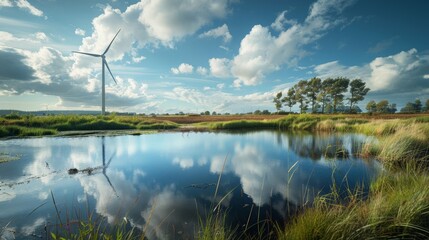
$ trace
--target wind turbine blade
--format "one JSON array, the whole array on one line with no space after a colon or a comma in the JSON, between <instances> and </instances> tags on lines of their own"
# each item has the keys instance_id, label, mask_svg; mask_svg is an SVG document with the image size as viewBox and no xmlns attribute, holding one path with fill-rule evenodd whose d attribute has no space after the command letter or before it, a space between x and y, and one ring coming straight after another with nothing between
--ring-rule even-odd
<instances>
[{"instance_id":1,"label":"wind turbine blade","mask_svg":"<svg viewBox=\"0 0 429 240\"><path fill-rule=\"evenodd\" d=\"M108 182L108 183L117 197L119 197L114 187L106 173L103 173L103 174L106 178Z\"/></svg>"},{"instance_id":2,"label":"wind turbine blade","mask_svg":"<svg viewBox=\"0 0 429 240\"><path fill-rule=\"evenodd\" d=\"M107 68L113 79L116 84L117 84L117 82L110 69L107 63L107 61L104 61L105 65Z\"/></svg>"},{"instance_id":3,"label":"wind turbine blade","mask_svg":"<svg viewBox=\"0 0 429 240\"><path fill-rule=\"evenodd\" d=\"M120 28L108 46L105 51L104 51L102 55L105 55L108 51L113 42L119 33L121 29Z\"/></svg>"},{"instance_id":4,"label":"wind turbine blade","mask_svg":"<svg viewBox=\"0 0 429 240\"><path fill-rule=\"evenodd\" d=\"M101 57L101 55L97 54L88 53L75 51L71 51L74 53L83 54L83 55L87 55L95 57Z\"/></svg>"},{"instance_id":5,"label":"wind turbine blade","mask_svg":"<svg viewBox=\"0 0 429 240\"><path fill-rule=\"evenodd\" d=\"M114 152L107 163L108 164L104 167L107 168L109 166L113 158L116 154L116 151L115 154Z\"/></svg>"}]
</instances>

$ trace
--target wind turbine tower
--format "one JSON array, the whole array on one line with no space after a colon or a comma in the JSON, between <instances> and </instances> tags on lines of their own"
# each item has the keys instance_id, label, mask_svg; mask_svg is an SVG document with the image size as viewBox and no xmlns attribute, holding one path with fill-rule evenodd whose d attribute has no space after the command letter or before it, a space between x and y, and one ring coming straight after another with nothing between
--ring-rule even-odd
<instances>
[{"instance_id":1,"label":"wind turbine tower","mask_svg":"<svg viewBox=\"0 0 429 240\"><path fill-rule=\"evenodd\" d=\"M105 115L105 67L107 68L111 76L116 84L118 84L117 83L105 59L105 54L107 53L113 42L119 33L120 32L120 28L110 43L102 54L97 54L82 52L77 51L73 51L73 53L81 54L96 57L100 57L102 62L102 107L101 114L104 115Z\"/></svg>"}]
</instances>

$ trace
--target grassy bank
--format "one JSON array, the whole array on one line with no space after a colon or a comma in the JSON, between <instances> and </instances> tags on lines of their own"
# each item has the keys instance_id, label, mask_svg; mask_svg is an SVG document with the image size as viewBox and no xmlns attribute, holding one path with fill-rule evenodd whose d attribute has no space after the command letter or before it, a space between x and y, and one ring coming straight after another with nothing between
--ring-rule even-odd
<instances>
[{"instance_id":1,"label":"grassy bank","mask_svg":"<svg viewBox=\"0 0 429 240\"><path fill-rule=\"evenodd\" d=\"M318 131L329 132L350 132L361 133L378 137L377 141L369 142L363 147L362 156L367 157L375 157L383 162L387 167L400 166L409 161L425 162L429 161L429 116L412 117L411 115L398 115L402 119L380 119L385 116L353 115L313 115L307 114L283 116L270 115L266 116L259 115L227 116L171 116L157 117L135 116L119 116L115 115L101 116L64 115L48 116L21 116L12 114L0 117L0 137L15 136L34 136L53 135L63 131L100 130L161 130L172 129L187 125L198 129L217 130L239 130L262 129L274 129L286 131L297 130L314 132ZM218 121L224 119L228 121Z\"/></svg>"},{"instance_id":2,"label":"grassy bank","mask_svg":"<svg viewBox=\"0 0 429 240\"><path fill-rule=\"evenodd\" d=\"M0 126L0 137L15 136L25 137L30 136L39 136L50 135L54 135L58 132L57 131L56 129L36 128L19 126L15 125L11 125L7 126Z\"/></svg>"},{"instance_id":3,"label":"grassy bank","mask_svg":"<svg viewBox=\"0 0 429 240\"><path fill-rule=\"evenodd\" d=\"M165 120L160 120L156 119L130 116L118 116L114 115L102 116L78 115L35 116L8 115L0 118L0 137L15 136L34 136L53 135L60 131L108 130L122 130L126 129L133 130L156 130L177 128L178 124Z\"/></svg>"},{"instance_id":4,"label":"grassy bank","mask_svg":"<svg viewBox=\"0 0 429 240\"><path fill-rule=\"evenodd\" d=\"M364 157L374 157L380 160L388 167L401 167L408 162L421 163L428 163L429 159L429 117L421 117L405 119L391 119L387 120L359 118L349 118L348 116L334 115L293 115L284 118L265 120L247 120L206 123L199 124L210 129L220 130L255 129L276 129L288 131L293 130L301 130L315 132L348 132L361 133L377 137L377 141L367 142L363 148L361 155Z\"/></svg>"},{"instance_id":5,"label":"grassy bank","mask_svg":"<svg viewBox=\"0 0 429 240\"><path fill-rule=\"evenodd\" d=\"M339 115L293 115L285 117L270 119L252 119L197 123L195 126L207 129L220 130L259 129L300 130L316 132L354 132L375 136L376 140L366 143L361 151L362 156L378 158L386 167L400 167L401 171L395 171L387 173L371 184L369 195L364 197L359 190L350 190L349 199L339 199L335 189L328 195L318 197L314 204L305 209L284 227L277 227L277 239L344 239L399 238L424 239L429 237L429 176L426 169L429 158L429 117L419 117L400 119L372 119L367 116L360 118L356 115L347 116ZM146 117L125 117L112 115L104 117L96 116L62 116L40 117L21 117L14 119L1 119L3 124L0 133L26 136L24 131L54 131L39 134L56 134L57 131L72 130L141 129L139 130L177 128L181 124L163 119ZM70 239L98 239L102 236L106 239L133 239L144 238L145 232L126 229L121 222L110 230L104 228L105 223L90 218L84 221L79 221L77 233L57 232L55 236L64 236ZM200 220L199 228L195 230L195 239L234 239L234 236L249 236L235 231L237 226L225 226L227 213L209 215ZM255 239L265 239L263 235ZM10 133L5 131L15 131Z\"/></svg>"},{"instance_id":6,"label":"grassy bank","mask_svg":"<svg viewBox=\"0 0 429 240\"><path fill-rule=\"evenodd\" d=\"M351 193L348 204L343 204L339 203L334 194L319 197L316 201L313 207L306 209L283 229L278 229L278 235L279 239L389 239L393 238L400 239L425 239L429 238L429 190L427 187L429 184L429 177L427 173L413 170L390 175L382 176L371 185L371 189L367 199L360 198L358 192Z\"/></svg>"}]
</instances>

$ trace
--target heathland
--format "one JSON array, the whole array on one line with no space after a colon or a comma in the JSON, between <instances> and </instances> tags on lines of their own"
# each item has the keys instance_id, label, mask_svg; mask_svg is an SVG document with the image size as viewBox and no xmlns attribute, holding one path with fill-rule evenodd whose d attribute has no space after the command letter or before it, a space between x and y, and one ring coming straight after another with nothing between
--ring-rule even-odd
<instances>
[{"instance_id":1,"label":"heathland","mask_svg":"<svg viewBox=\"0 0 429 240\"><path fill-rule=\"evenodd\" d=\"M377 141L367 143L359 154L364 158L374 158L380 161L386 169L382 176L372 183L368 194L363 194L360 189L350 189L345 200L333 185L331 194L319 196L314 203L303 207L302 211L283 227L277 225L271 236L253 236L258 239L276 238L283 239L356 239L379 238L407 238L420 239L429 238L429 177L427 168L429 164L429 114L397 114L375 115L361 114L339 115L294 114L286 115L250 115L204 116L200 115L180 116L122 116L118 115L96 116L65 115L53 116L23 116L11 114L0 118L0 137L21 137L51 135L84 134L90 131L94 132L112 130L127 134L140 134L147 130L166 131L204 131L274 129L282 131L337 132L354 132L375 136ZM248 236L244 233L233 233L234 226L225 226L225 213L217 212L201 221L201 229L197 231L196 237L200 239L229 239ZM95 233L82 228L80 237L85 238ZM135 236L135 232L123 232L119 230L124 238ZM92 223L82 223L82 226L90 227ZM114 231L112 237L119 233Z\"/></svg>"}]
</instances>

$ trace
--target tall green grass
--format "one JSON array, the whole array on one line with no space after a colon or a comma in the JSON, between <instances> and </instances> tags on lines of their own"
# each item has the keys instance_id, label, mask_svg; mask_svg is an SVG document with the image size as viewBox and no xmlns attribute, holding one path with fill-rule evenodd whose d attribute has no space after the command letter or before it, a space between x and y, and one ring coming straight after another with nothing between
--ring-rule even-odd
<instances>
[{"instance_id":1,"label":"tall green grass","mask_svg":"<svg viewBox=\"0 0 429 240\"><path fill-rule=\"evenodd\" d=\"M49 233L51 239L61 239L82 240L86 239L91 240L97 240L101 239L110 240L118 239L129 240L145 239L144 233L140 230L133 227L127 226L127 222L125 220L110 226L106 219L102 217L96 217L92 214L86 219L80 219L76 220L68 219L67 218L66 223L59 225L55 225L52 230L48 229L46 230L51 230L50 235Z\"/></svg>"},{"instance_id":2,"label":"tall green grass","mask_svg":"<svg viewBox=\"0 0 429 240\"><path fill-rule=\"evenodd\" d=\"M235 231L226 224L227 213L222 212L218 211L214 213L210 213L204 218L199 217L199 226L196 235L196 239L203 240L230 240L235 239Z\"/></svg>"},{"instance_id":3,"label":"tall green grass","mask_svg":"<svg viewBox=\"0 0 429 240\"><path fill-rule=\"evenodd\" d=\"M74 209L75 218L72 217L73 214L69 214L66 210L66 219L62 219L61 215L56 202L53 192L51 190L51 198L55 208L57 217L57 223L52 225L45 226L46 239L48 239L48 232L50 239L61 240L66 239L81 240L86 239L91 240L106 239L104 240L122 239L126 240L145 239L145 230L142 231L133 226L127 227L128 222L125 217L123 221L122 219L111 226L109 224L106 217L96 217L88 208L86 211L86 217L76 209ZM33 213L39 206L29 214Z\"/></svg>"},{"instance_id":4,"label":"tall green grass","mask_svg":"<svg viewBox=\"0 0 429 240\"><path fill-rule=\"evenodd\" d=\"M316 115L302 114L300 115L292 115L282 118L270 120L238 120L205 124L209 128L218 130L223 129L231 130L236 129L269 129L292 130L319 131L353 131L356 125L367 123L370 120L362 119L349 119L343 116L322 116Z\"/></svg>"},{"instance_id":5,"label":"tall green grass","mask_svg":"<svg viewBox=\"0 0 429 240\"><path fill-rule=\"evenodd\" d=\"M81 115L66 115L44 116L34 116L28 115L22 116L14 114L14 115L2 117L0 119L1 128L0 129L0 137L11 136L33 136L50 135L55 134L59 131L101 130L119 130L128 129L151 130L170 129L177 128L178 124L168 121L159 120L135 116L121 116L111 115L103 116Z\"/></svg>"},{"instance_id":6,"label":"tall green grass","mask_svg":"<svg viewBox=\"0 0 429 240\"><path fill-rule=\"evenodd\" d=\"M296 217L284 228L278 228L278 238L281 239L425 239L429 238L429 187L429 177L426 172L416 172L415 168L413 171L408 171L395 174L382 176L371 185L371 189L367 199L352 197L350 201L346 204L341 204L331 195L319 197L316 201L314 206L304 210L304 212ZM350 194L354 196L355 192Z\"/></svg>"},{"instance_id":7,"label":"tall green grass","mask_svg":"<svg viewBox=\"0 0 429 240\"><path fill-rule=\"evenodd\" d=\"M414 123L409 125L401 124L396 124L394 128L390 125L382 127L379 133L381 135L376 142L369 142L363 147L362 154L365 156L374 156L381 161L382 161L385 166L390 167L401 167L409 163L420 163L428 165L429 161L429 124L420 124Z\"/></svg>"},{"instance_id":8,"label":"tall green grass","mask_svg":"<svg viewBox=\"0 0 429 240\"><path fill-rule=\"evenodd\" d=\"M204 218L199 217L199 224L196 236L196 239L203 240L230 240L234 239L235 231L230 227L226 225L226 220L227 214L221 207L222 202L227 196L233 192L235 188L229 192L222 198L219 201L216 206L216 201L218 192L226 162L227 162L228 156L226 156L223 163L222 169L218 177L218 179L213 197L212 203L209 208L209 211Z\"/></svg>"},{"instance_id":9,"label":"tall green grass","mask_svg":"<svg viewBox=\"0 0 429 240\"><path fill-rule=\"evenodd\" d=\"M321 118L304 114L302 115L291 115L284 118L277 119L271 120L238 120L222 122L218 122L207 124L210 129L222 130L223 129L227 130L246 129L275 129L286 130L290 129L299 130L313 130L318 121L320 121Z\"/></svg>"},{"instance_id":10,"label":"tall green grass","mask_svg":"<svg viewBox=\"0 0 429 240\"><path fill-rule=\"evenodd\" d=\"M116 130L131 129L135 129L135 126L131 125L132 124L123 123L111 120L107 121L102 119L96 119L86 122L77 122L67 121L69 122L53 125L52 127L60 131L81 130Z\"/></svg>"},{"instance_id":11,"label":"tall green grass","mask_svg":"<svg viewBox=\"0 0 429 240\"><path fill-rule=\"evenodd\" d=\"M28 136L39 136L50 135L54 135L58 132L54 129L34 128L23 127L21 126L12 125L10 126L0 126L0 137L15 136L19 136L23 137Z\"/></svg>"}]
</instances>

